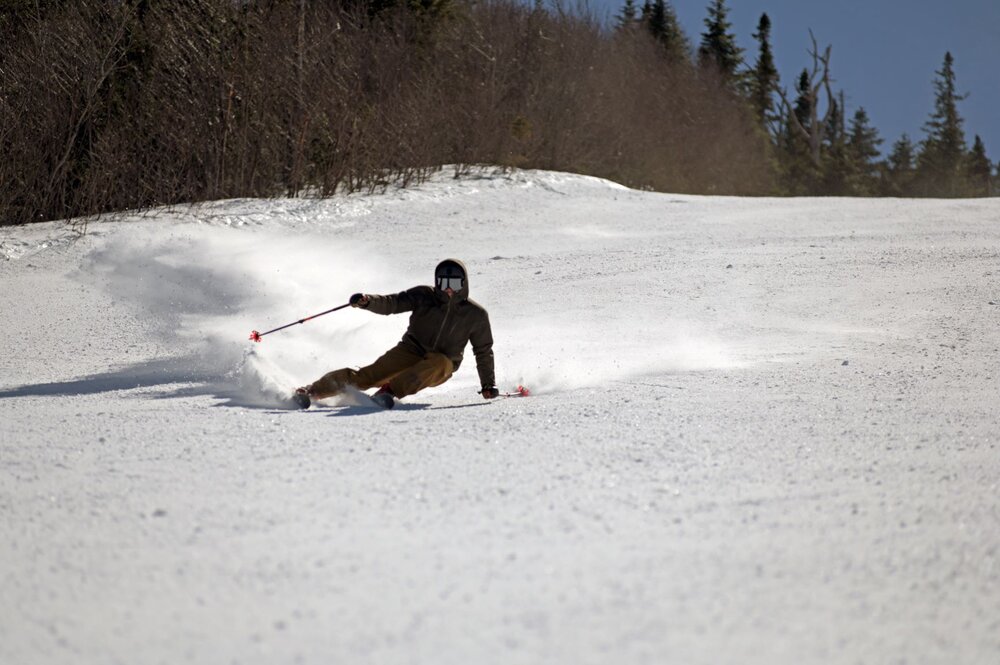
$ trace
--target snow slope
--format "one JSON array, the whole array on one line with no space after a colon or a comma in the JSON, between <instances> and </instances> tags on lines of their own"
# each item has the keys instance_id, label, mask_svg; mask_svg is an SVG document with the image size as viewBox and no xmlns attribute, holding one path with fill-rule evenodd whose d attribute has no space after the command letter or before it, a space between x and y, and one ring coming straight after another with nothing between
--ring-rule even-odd
<instances>
[{"instance_id":1,"label":"snow slope","mask_svg":"<svg viewBox=\"0 0 1000 665\"><path fill-rule=\"evenodd\" d=\"M590 178L540 171L453 179L445 173L415 189L321 200L226 201L92 223L81 239L58 223L0 230L0 525L0 663L1000 663L1000 350L1000 201L712 198L644 193ZM246 337L340 304L354 291L388 293L430 281L434 264L451 255L467 261L473 297L491 311L500 388L529 385L532 398L483 401L471 352L453 380L384 412L333 400L303 412L280 409L276 396L340 366L366 364L399 340L407 320L347 309L250 343Z\"/></svg>"}]
</instances>

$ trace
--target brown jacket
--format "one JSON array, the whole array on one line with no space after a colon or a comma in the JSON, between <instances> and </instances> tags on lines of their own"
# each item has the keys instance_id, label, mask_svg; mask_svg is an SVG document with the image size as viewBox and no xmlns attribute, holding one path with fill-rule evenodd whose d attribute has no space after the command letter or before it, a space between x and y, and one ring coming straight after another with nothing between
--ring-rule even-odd
<instances>
[{"instance_id":1,"label":"brown jacket","mask_svg":"<svg viewBox=\"0 0 1000 665\"><path fill-rule=\"evenodd\" d=\"M417 286L394 295L368 295L369 300L366 309L379 314L388 315L411 311L409 326L400 343L420 355L430 352L439 352L449 357L454 364L454 371L460 367L466 345L471 341L476 361L481 387L495 387L494 357L492 349L493 341L488 313L481 305L468 298L469 290L468 272L460 261L449 259L461 267L465 275L464 287L451 298L441 291L429 286Z\"/></svg>"}]
</instances>

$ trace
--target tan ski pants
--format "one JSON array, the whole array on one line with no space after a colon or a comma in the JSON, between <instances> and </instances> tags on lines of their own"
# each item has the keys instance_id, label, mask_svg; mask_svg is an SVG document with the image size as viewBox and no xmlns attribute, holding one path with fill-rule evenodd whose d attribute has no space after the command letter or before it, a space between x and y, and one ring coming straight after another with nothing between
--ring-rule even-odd
<instances>
[{"instance_id":1,"label":"tan ski pants","mask_svg":"<svg viewBox=\"0 0 1000 665\"><path fill-rule=\"evenodd\" d=\"M430 352L422 356L401 345L391 349L370 365L359 369L344 368L330 372L311 385L309 392L315 399L321 399L338 394L347 385L353 386L360 390L365 390L388 383L394 395L399 398L414 394L425 388L440 385L450 378L454 370L451 359L440 353Z\"/></svg>"}]
</instances>

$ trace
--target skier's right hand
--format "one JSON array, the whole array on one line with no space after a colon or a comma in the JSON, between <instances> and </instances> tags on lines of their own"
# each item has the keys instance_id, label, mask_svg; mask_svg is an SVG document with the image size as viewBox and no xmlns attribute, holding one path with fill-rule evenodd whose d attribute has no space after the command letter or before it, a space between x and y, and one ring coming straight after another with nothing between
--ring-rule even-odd
<instances>
[{"instance_id":1,"label":"skier's right hand","mask_svg":"<svg viewBox=\"0 0 1000 665\"><path fill-rule=\"evenodd\" d=\"M349 300L349 304L353 307L366 307L369 301L369 297L365 294L360 293L356 293L351 296Z\"/></svg>"}]
</instances>

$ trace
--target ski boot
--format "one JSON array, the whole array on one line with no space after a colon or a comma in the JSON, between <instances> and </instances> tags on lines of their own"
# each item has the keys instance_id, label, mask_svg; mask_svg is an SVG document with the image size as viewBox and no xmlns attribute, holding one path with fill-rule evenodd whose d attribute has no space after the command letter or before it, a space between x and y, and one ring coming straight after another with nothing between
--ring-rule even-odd
<instances>
[{"instance_id":1,"label":"ski boot","mask_svg":"<svg viewBox=\"0 0 1000 665\"><path fill-rule=\"evenodd\" d=\"M384 409L392 409L395 404L395 396L390 387L389 384L384 384L371 398L377 405Z\"/></svg>"},{"instance_id":2,"label":"ski boot","mask_svg":"<svg viewBox=\"0 0 1000 665\"><path fill-rule=\"evenodd\" d=\"M293 394L291 399L297 408L302 409L308 409L311 404L311 399L308 386L298 388Z\"/></svg>"}]
</instances>

